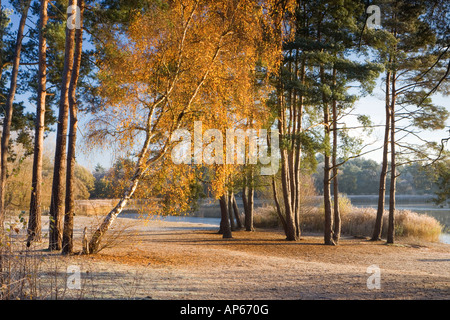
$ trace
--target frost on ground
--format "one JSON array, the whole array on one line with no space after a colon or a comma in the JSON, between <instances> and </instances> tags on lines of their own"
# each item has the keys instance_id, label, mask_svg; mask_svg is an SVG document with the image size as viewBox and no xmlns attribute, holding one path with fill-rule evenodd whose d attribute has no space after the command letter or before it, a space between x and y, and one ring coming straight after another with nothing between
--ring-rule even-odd
<instances>
[{"instance_id":1,"label":"frost on ground","mask_svg":"<svg viewBox=\"0 0 450 320\"><path fill-rule=\"evenodd\" d=\"M305 234L299 242L286 242L282 231L260 230L253 232L233 231L233 239L224 240L217 232L217 227L181 222L153 221L145 222L135 219L120 218L108 241L110 245L98 254L90 256L77 255L66 257L38 250L47 247L45 242L33 249L44 257L47 272L39 277L42 287L50 287L48 298L83 299L309 299L448 299L450 290L450 244L428 243L405 239L394 245L387 245L383 242L371 242L364 239L343 238L338 246L332 247L322 245L323 239L321 235ZM94 217L76 217L75 250L81 250L81 231L86 226L93 228L95 224ZM367 269L375 264L380 270L380 289L368 289L367 280L371 275ZM79 288L69 290L67 284L79 280ZM78 268L79 274L72 272L70 266Z\"/></svg>"}]
</instances>

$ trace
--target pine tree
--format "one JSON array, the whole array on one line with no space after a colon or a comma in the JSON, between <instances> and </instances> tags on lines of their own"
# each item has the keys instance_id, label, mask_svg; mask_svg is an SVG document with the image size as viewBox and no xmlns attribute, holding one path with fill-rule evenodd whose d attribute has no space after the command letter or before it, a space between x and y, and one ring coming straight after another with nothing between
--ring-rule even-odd
<instances>
[{"instance_id":1,"label":"pine tree","mask_svg":"<svg viewBox=\"0 0 450 320\"><path fill-rule=\"evenodd\" d=\"M39 26L39 50L38 48L39 63L37 97L35 136L33 168L32 178L29 222L28 223L28 237L27 241L28 245L33 241L41 241L41 226L42 204L41 200L42 180L42 166L43 156L45 123L46 101L47 71L47 42L45 32L48 20L48 1L44 0L40 3Z\"/></svg>"},{"instance_id":2,"label":"pine tree","mask_svg":"<svg viewBox=\"0 0 450 320\"><path fill-rule=\"evenodd\" d=\"M395 236L395 204L396 182L398 175L397 167L403 163L398 163L399 158L407 162L418 160L433 160L433 145L419 136L421 131L445 128L445 122L449 115L445 109L433 104L429 95L429 90L436 91L441 83L439 75L445 74L447 67L445 63L445 51L443 55L436 48L438 44L436 34L436 29L428 19L423 17L430 9L431 1L417 1L385 1L382 5L383 16L382 23L383 31L388 32L389 37L384 46L380 47L379 56L386 62L386 75L385 79L386 93L386 121L382 170L380 178L380 190L377 217L372 240L379 240L381 233L381 225L384 203L384 178L388 171L387 152L390 151L390 190L389 194L388 243L393 243ZM410 134L419 139L420 144L413 146L401 141ZM419 133L410 129L415 127L419 129Z\"/></svg>"},{"instance_id":3,"label":"pine tree","mask_svg":"<svg viewBox=\"0 0 450 320\"><path fill-rule=\"evenodd\" d=\"M75 188L76 148L78 121L77 87L80 73L82 55L83 35L84 0L78 0L78 7L80 11L80 26L76 28L75 35L75 44L73 64L73 70L71 76L68 92L69 98L69 104L70 120L67 157L66 188L64 224L62 242L62 254L71 254L73 251L73 221L75 206L75 197L74 190Z\"/></svg>"},{"instance_id":4,"label":"pine tree","mask_svg":"<svg viewBox=\"0 0 450 320\"><path fill-rule=\"evenodd\" d=\"M52 195L50 208L49 241L49 250L62 250L62 237L63 225L65 188L64 179L67 157L66 149L68 124L69 102L69 91L70 81L73 69L75 28L70 28L66 25L65 53L63 74L62 74L59 105L59 111L55 152L54 168L52 190ZM75 7L77 2L74 0L69 0L69 7ZM74 12L67 17L75 18Z\"/></svg>"},{"instance_id":5,"label":"pine tree","mask_svg":"<svg viewBox=\"0 0 450 320\"><path fill-rule=\"evenodd\" d=\"M11 129L13 121L14 101L17 88L17 82L19 70L24 32L26 22L31 1L32 0L19 1L19 9L21 14L12 61L12 67L9 90L4 109L5 111L5 116L3 122L3 128L1 142L1 161L0 184L0 227L3 232L3 226L5 211L5 196L8 171L8 160L10 139ZM1 14L3 18L3 12Z\"/></svg>"},{"instance_id":6,"label":"pine tree","mask_svg":"<svg viewBox=\"0 0 450 320\"><path fill-rule=\"evenodd\" d=\"M357 1L349 1L343 4L339 1L299 1L297 5L294 25L290 27L296 37L285 43L284 77L282 83L285 93L278 103L285 106L280 115L281 122L280 129L283 133L282 170L292 172L283 184L284 202L291 201L287 212L292 212L292 217L286 212L287 229L289 233L290 219L296 229L296 237L299 233L299 210L300 206L299 179L302 144L314 135L309 129L317 126L317 121L323 124L322 150L324 155L323 191L325 214L324 239L326 244L334 244L333 234L338 241L340 229L338 206L337 159L338 135L341 130L338 126L338 119L345 115L345 109L351 107L359 96L348 94L348 85L353 81L361 83L361 95L373 89L375 79L381 70L381 66L374 63L353 61L357 55L357 43L359 28L358 22L364 11L363 6ZM331 193L331 184L334 180L335 214L335 227L333 231L333 223ZM318 113L322 112L321 121Z\"/></svg>"}]
</instances>

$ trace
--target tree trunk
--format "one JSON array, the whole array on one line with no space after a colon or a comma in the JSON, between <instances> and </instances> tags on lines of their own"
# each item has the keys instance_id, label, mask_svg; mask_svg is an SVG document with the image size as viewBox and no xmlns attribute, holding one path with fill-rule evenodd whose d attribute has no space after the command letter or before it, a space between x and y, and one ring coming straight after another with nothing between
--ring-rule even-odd
<instances>
[{"instance_id":1,"label":"tree trunk","mask_svg":"<svg viewBox=\"0 0 450 320\"><path fill-rule=\"evenodd\" d=\"M131 179L129 187L125 191L118 203L108 214L105 218L102 223L92 236L88 246L89 250L89 254L93 254L97 253L100 249L100 244L103 236L113 223L117 217L123 210L126 205L134 193L138 185L140 176L141 176L140 171L134 174L133 180Z\"/></svg>"},{"instance_id":2,"label":"tree trunk","mask_svg":"<svg viewBox=\"0 0 450 320\"><path fill-rule=\"evenodd\" d=\"M242 194L241 198L242 197L244 212L244 216L248 215L247 214L248 208L247 200L248 189L247 184L247 180L245 177L243 180L244 187L243 185Z\"/></svg>"},{"instance_id":3,"label":"tree trunk","mask_svg":"<svg viewBox=\"0 0 450 320\"><path fill-rule=\"evenodd\" d=\"M386 184L386 180L388 169L388 154L389 144L390 122L391 115L390 106L390 80L391 74L389 70L386 74L386 79L385 110L385 118L386 116L385 125L384 142L383 149L382 166L380 175L379 186L378 202L376 219L373 234L371 240L376 241L381 240L382 229L383 221L383 217L385 204Z\"/></svg>"},{"instance_id":4,"label":"tree trunk","mask_svg":"<svg viewBox=\"0 0 450 320\"><path fill-rule=\"evenodd\" d=\"M102 238L133 195L142 177L152 164L162 159L166 154L170 144L172 134L181 126L184 114L190 110L195 99L206 80L210 71L210 67L214 64L219 54L221 46L218 45L210 62L209 67L204 70L203 75L193 90L185 107L178 115L175 119L177 119L173 125L172 131L168 133L168 138L164 146L155 155L148 159L150 153L154 153L157 151L151 150L152 139L154 136L153 127L154 113L152 111L147 115L146 136L144 143L137 157L134 174L130 181L121 198L115 208L109 212L97 230L93 234L89 243L89 254L96 253L99 251ZM165 97L153 103L151 110L154 110L162 103L167 103L168 97L175 86L176 82L170 81ZM191 19L197 6L194 6L190 16L185 24L185 33L187 30ZM179 50L179 62L177 68L180 69L183 54L183 50ZM221 43L223 36L218 41ZM183 48L182 41L181 48ZM156 121L160 119L159 117Z\"/></svg>"},{"instance_id":5,"label":"tree trunk","mask_svg":"<svg viewBox=\"0 0 450 320\"><path fill-rule=\"evenodd\" d=\"M324 222L324 241L326 245L334 245L334 242L332 238L332 218L331 205L330 182L330 158L325 152L324 167L324 175L323 179L324 185L324 195L323 193L324 201L324 208L325 212L324 213L325 217Z\"/></svg>"},{"instance_id":6,"label":"tree trunk","mask_svg":"<svg viewBox=\"0 0 450 320\"><path fill-rule=\"evenodd\" d=\"M41 241L41 223L42 209L41 205L42 183L42 168L44 141L45 122L46 96L47 65L46 61L47 57L46 53L47 49L46 37L44 31L48 21L48 0L42 0L40 8L39 43L39 63L38 78L37 107L35 129L35 142L34 149L33 170L32 177L30 207L28 227L28 236L27 245L34 241Z\"/></svg>"},{"instance_id":7,"label":"tree trunk","mask_svg":"<svg viewBox=\"0 0 450 320\"><path fill-rule=\"evenodd\" d=\"M85 227L83 231L82 238L82 254L88 255L89 253L89 245L87 233L87 227Z\"/></svg>"},{"instance_id":8,"label":"tree trunk","mask_svg":"<svg viewBox=\"0 0 450 320\"><path fill-rule=\"evenodd\" d=\"M390 142L391 150L390 187L389 212L388 222L388 226L387 243L392 244L394 243L395 233L395 204L396 182L396 170L395 137L395 115L396 93L396 72L393 72L392 77L392 84L391 115L390 119L391 123L390 127L391 133L391 140Z\"/></svg>"},{"instance_id":9,"label":"tree trunk","mask_svg":"<svg viewBox=\"0 0 450 320\"><path fill-rule=\"evenodd\" d=\"M247 212L245 212L245 219L244 223L245 227L245 231L254 231L253 224L254 199L254 182L253 169L251 166L250 170L249 179L247 180L248 184L247 203Z\"/></svg>"},{"instance_id":10,"label":"tree trunk","mask_svg":"<svg viewBox=\"0 0 450 320\"><path fill-rule=\"evenodd\" d=\"M62 244L62 219L64 212L64 200L65 188L64 179L66 164L66 153L67 133L69 106L69 87L73 69L74 51L74 46L75 30L66 27L65 54L64 67L62 77L61 90L59 106L59 113L57 131L57 137L55 151L54 169L50 210L49 235L49 250L61 250ZM69 6L76 5L76 0L69 0Z\"/></svg>"},{"instance_id":11,"label":"tree trunk","mask_svg":"<svg viewBox=\"0 0 450 320\"><path fill-rule=\"evenodd\" d=\"M74 187L75 187L76 143L78 120L77 118L78 110L76 94L76 90L79 76L82 54L83 37L83 26L84 0L79 0L80 16L80 28L77 28L75 34L75 41L74 64L69 87L69 101L70 119L69 138L67 158L66 185L65 211L64 220L64 225L62 243L62 254L73 254L73 222L75 198Z\"/></svg>"},{"instance_id":12,"label":"tree trunk","mask_svg":"<svg viewBox=\"0 0 450 320\"><path fill-rule=\"evenodd\" d=\"M300 176L301 154L301 143L300 135L302 130L303 102L303 94L298 92L297 88L294 88L293 93L293 110L292 129L293 133L292 144L293 162L293 176L294 186L293 191L295 195L293 205L296 234L297 239L300 239L301 232L300 219L301 194L300 189L301 180ZM300 80L301 84L304 85L305 73L305 58L302 59L300 68L298 67L299 63L299 50L296 50L295 59L295 66L294 81Z\"/></svg>"},{"instance_id":13,"label":"tree trunk","mask_svg":"<svg viewBox=\"0 0 450 320\"><path fill-rule=\"evenodd\" d=\"M3 48L4 44L3 37L3 28L0 28L0 81L2 80L3 72ZM3 286L4 281L3 270L3 246L0 246L0 287ZM0 241L3 241L4 229L4 221L3 212L0 212ZM3 25L3 11L2 4L1 0L0 1L0 26ZM0 151L0 160L1 158L1 149ZM0 295L0 299L2 298Z\"/></svg>"},{"instance_id":14,"label":"tree trunk","mask_svg":"<svg viewBox=\"0 0 450 320\"><path fill-rule=\"evenodd\" d=\"M236 230L236 226L234 221L233 212L232 192L229 192L228 197L228 212L230 223L231 230L234 231Z\"/></svg>"},{"instance_id":15,"label":"tree trunk","mask_svg":"<svg viewBox=\"0 0 450 320\"><path fill-rule=\"evenodd\" d=\"M272 188L274 199L275 204L276 206L277 214L282 224L285 234L287 234L287 228L286 221L282 213L282 212L279 200L276 182L275 180L275 176L272 176Z\"/></svg>"},{"instance_id":16,"label":"tree trunk","mask_svg":"<svg viewBox=\"0 0 450 320\"><path fill-rule=\"evenodd\" d=\"M236 221L236 227L238 230L243 228L243 226L240 217L239 210L235 197L234 193L232 191L231 195L232 197L232 201L233 209Z\"/></svg>"},{"instance_id":17,"label":"tree trunk","mask_svg":"<svg viewBox=\"0 0 450 320\"><path fill-rule=\"evenodd\" d=\"M330 155L329 157L330 150L328 149L330 140L330 123L328 102L323 93L323 102L324 124L324 129L325 133L324 138L325 143L324 160L324 174L323 178L324 188L323 194L324 200L324 243L327 245L333 245L335 244L332 238L332 216L331 203L330 180ZM322 84L325 80L323 67L321 65L320 70Z\"/></svg>"},{"instance_id":18,"label":"tree trunk","mask_svg":"<svg viewBox=\"0 0 450 320\"><path fill-rule=\"evenodd\" d=\"M341 227L341 219L339 209L339 199L338 178L337 155L337 141L338 137L337 118L337 104L336 100L333 100L333 111L332 109L333 117L333 152L332 156L333 174L333 179L334 213L334 224L333 239L337 245L340 239ZM336 68L333 71L335 77Z\"/></svg>"},{"instance_id":19,"label":"tree trunk","mask_svg":"<svg viewBox=\"0 0 450 320\"><path fill-rule=\"evenodd\" d=\"M286 218L286 240L291 241L297 241L298 239L296 234L295 219L292 206L291 184L290 180L289 167L289 157L286 148L282 148L280 151L281 155L281 179L283 194L284 210ZM279 121L278 126L280 134L280 140L286 137L286 121L285 112L283 106L283 97L282 92L278 92Z\"/></svg>"},{"instance_id":20,"label":"tree trunk","mask_svg":"<svg viewBox=\"0 0 450 320\"><path fill-rule=\"evenodd\" d=\"M221 210L221 218L220 227L221 233L223 236L223 238L232 238L232 234L230 224L229 215L227 205L227 196L228 195L224 194L219 199Z\"/></svg>"},{"instance_id":21,"label":"tree trunk","mask_svg":"<svg viewBox=\"0 0 450 320\"><path fill-rule=\"evenodd\" d=\"M301 151L301 146L299 138L294 138L297 142L293 150L294 154L294 169L293 167L294 173L294 193L296 194L295 198L294 209L294 217L295 221L296 235L297 239L300 239L301 232L300 219L300 213L301 199L300 186L301 182L300 173ZM296 134L297 137L301 132L299 130ZM300 109L300 113L301 111L303 109Z\"/></svg>"},{"instance_id":22,"label":"tree trunk","mask_svg":"<svg viewBox=\"0 0 450 320\"><path fill-rule=\"evenodd\" d=\"M89 243L89 254L99 253L101 241L104 235L109 229L117 217L122 211L137 189L140 179L148 168L150 164L162 158L167 148L163 149L158 156L151 159L152 161L146 159L149 152L151 141L150 122L153 113L149 113L147 121L148 128L147 126L146 138L138 157L133 176L130 180L128 187L124 191L118 203L108 214L104 219L102 223L93 234Z\"/></svg>"},{"instance_id":23,"label":"tree trunk","mask_svg":"<svg viewBox=\"0 0 450 320\"><path fill-rule=\"evenodd\" d=\"M0 228L3 232L5 212L5 197L6 185L8 174L7 170L8 152L13 111L13 104L17 86L17 80L19 69L21 54L23 35L31 0L27 0L24 4L18 29L14 53L12 61L12 68L10 82L10 87L5 106L5 116L3 120L3 127L0 150L1 152L1 162L0 167L1 171L0 176Z\"/></svg>"},{"instance_id":24,"label":"tree trunk","mask_svg":"<svg viewBox=\"0 0 450 320\"><path fill-rule=\"evenodd\" d=\"M302 92L300 91L298 99L298 106L296 126L297 126L296 135L298 141L296 151L297 152L295 170L296 170L297 188L296 192L298 193L297 202L297 216L298 224L297 233L300 240L301 233L300 214L301 202L302 198L301 189L301 168L302 146L302 142L300 138L301 134L303 130L303 123L304 97ZM301 85L305 85L305 80L306 58L303 58L301 63L300 76Z\"/></svg>"}]
</instances>

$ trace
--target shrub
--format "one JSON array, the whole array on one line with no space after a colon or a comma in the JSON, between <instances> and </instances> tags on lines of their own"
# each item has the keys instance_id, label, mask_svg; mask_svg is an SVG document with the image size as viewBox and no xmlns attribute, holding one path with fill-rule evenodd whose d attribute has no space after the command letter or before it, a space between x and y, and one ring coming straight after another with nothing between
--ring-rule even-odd
<instances>
[{"instance_id":1,"label":"shrub","mask_svg":"<svg viewBox=\"0 0 450 320\"><path fill-rule=\"evenodd\" d=\"M277 214L276 209L275 207L269 206L264 206L255 209L253 219L253 223L254 227L263 228L273 228L280 227L281 223Z\"/></svg>"},{"instance_id":2,"label":"shrub","mask_svg":"<svg viewBox=\"0 0 450 320\"><path fill-rule=\"evenodd\" d=\"M398 236L409 237L414 237L426 240L435 242L439 241L439 236L442 232L443 226L434 218L424 214L418 214L414 212L407 210L400 210L396 216L396 226L401 227L395 230Z\"/></svg>"}]
</instances>

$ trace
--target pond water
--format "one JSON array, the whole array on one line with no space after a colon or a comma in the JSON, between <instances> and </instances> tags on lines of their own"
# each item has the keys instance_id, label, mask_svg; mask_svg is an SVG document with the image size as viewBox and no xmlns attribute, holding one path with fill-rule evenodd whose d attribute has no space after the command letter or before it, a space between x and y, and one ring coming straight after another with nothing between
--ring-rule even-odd
<instances>
[{"instance_id":1,"label":"pond water","mask_svg":"<svg viewBox=\"0 0 450 320\"><path fill-rule=\"evenodd\" d=\"M217 229L220 225L220 218L210 217L185 216L161 216L153 218L161 221L178 222L184 222L196 224L203 224L205 225L200 227L198 226L186 227L182 227L181 229L194 229L199 230L197 229L212 230ZM139 214L135 213L124 213L120 215L119 214L119 218L125 218L138 219L143 217ZM180 229L179 227L176 229Z\"/></svg>"}]
</instances>

